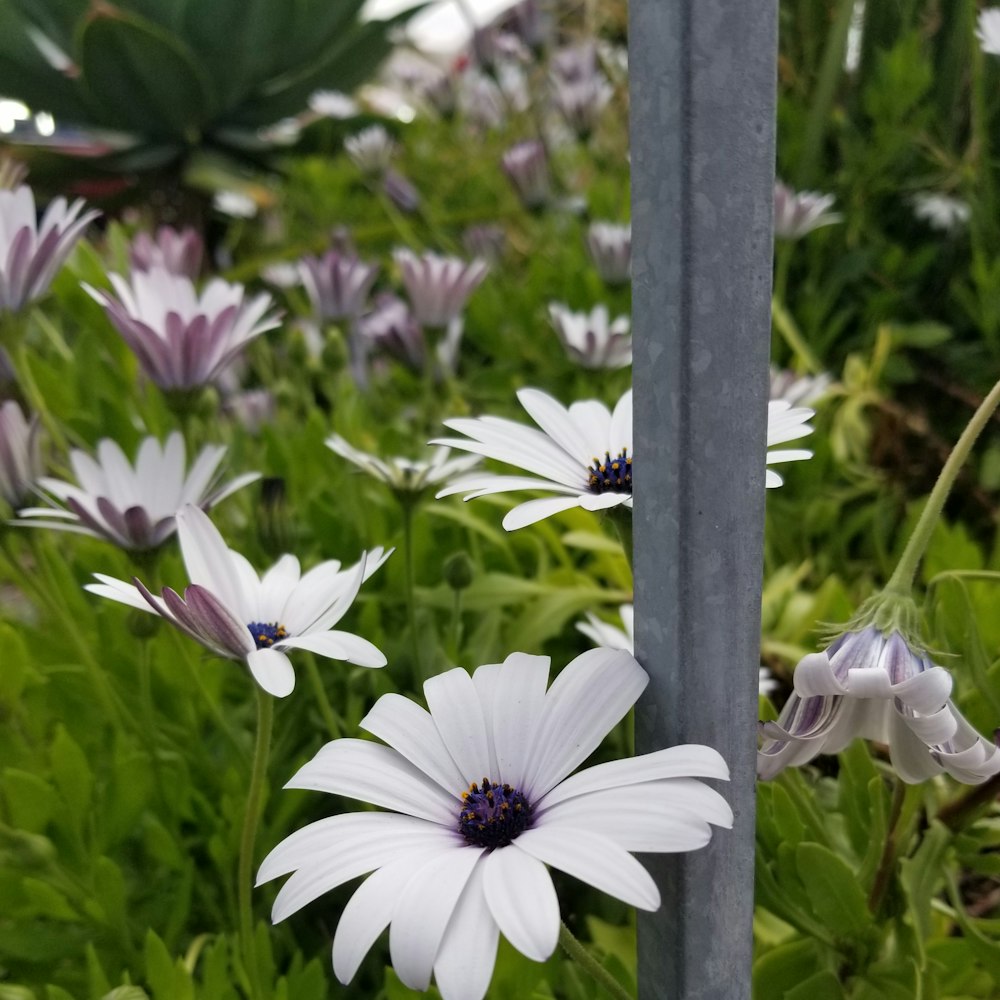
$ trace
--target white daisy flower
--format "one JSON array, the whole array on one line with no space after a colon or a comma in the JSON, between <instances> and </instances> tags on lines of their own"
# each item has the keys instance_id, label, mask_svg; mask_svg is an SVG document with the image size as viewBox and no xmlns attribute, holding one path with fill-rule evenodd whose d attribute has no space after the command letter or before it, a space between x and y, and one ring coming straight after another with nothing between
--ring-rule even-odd
<instances>
[{"instance_id":1,"label":"white daisy flower","mask_svg":"<svg viewBox=\"0 0 1000 1000\"><path fill-rule=\"evenodd\" d=\"M536 389L523 389L516 393L519 401L541 430L502 418L492 417L450 419L444 425L468 438L450 438L430 442L480 454L524 469L535 477L481 473L462 478L438 493L437 498L464 492L466 500L490 494L539 488L558 495L528 501L511 510L503 520L504 529L513 530L574 507L597 511L621 505L632 510L632 390L623 395L612 412L597 400L577 401L567 409L550 396Z\"/></svg>"},{"instance_id":2,"label":"white daisy flower","mask_svg":"<svg viewBox=\"0 0 1000 1000\"><path fill-rule=\"evenodd\" d=\"M586 238L588 252L602 280L609 285L626 285L630 279L631 255L631 224L620 224L604 221L591 223Z\"/></svg>"},{"instance_id":3,"label":"white daisy flower","mask_svg":"<svg viewBox=\"0 0 1000 1000\"><path fill-rule=\"evenodd\" d=\"M182 599L174 589L164 588L161 597L156 597L137 579L133 585L102 574L94 574L100 583L85 586L90 592L160 616L221 657L244 661L259 686L274 697L286 697L294 688L295 674L285 650L300 649L366 667L385 666L384 655L369 641L351 633L332 629L353 603L362 583L383 564L390 554L380 547L364 554L355 566L343 571L338 560L322 562L302 575L297 557L284 555L261 577L243 556L227 547L220 533L200 509L188 504L176 516L180 546L190 581Z\"/></svg>"},{"instance_id":4,"label":"white daisy flower","mask_svg":"<svg viewBox=\"0 0 1000 1000\"><path fill-rule=\"evenodd\" d=\"M767 446L770 450L774 446L802 438L812 433L814 428L806 422L814 415L814 411L805 407L793 407L785 400L770 400L768 409ZM768 451L766 459L767 465L810 459L813 453L805 449L781 449ZM769 467L766 471L765 484L767 488L782 486L783 478Z\"/></svg>"},{"instance_id":5,"label":"white daisy flower","mask_svg":"<svg viewBox=\"0 0 1000 1000\"><path fill-rule=\"evenodd\" d=\"M724 798L697 778L729 778L726 764L714 749L696 744L593 766L569 777L631 708L649 680L629 653L604 649L585 652L564 669L546 691L550 659L519 653L470 673L458 667L430 679L423 685L429 712L398 694L383 695L360 726L389 745L347 738L330 742L286 786L318 790L371 803L393 812L362 812L324 818L291 835L268 854L258 872L258 884L292 872L273 904L272 919L279 922L329 890L369 872L343 911L333 942L333 969L340 982L348 983L379 936L388 926L391 961L398 976L410 989L427 990L432 974L444 1000L481 1000L490 985L500 933L528 958L544 962L555 950L560 928L560 907L548 867L555 868L640 909L655 910L661 903L655 882L630 852L682 852L706 846L713 826L732 827L733 813Z\"/></svg>"},{"instance_id":6,"label":"white daisy flower","mask_svg":"<svg viewBox=\"0 0 1000 1000\"><path fill-rule=\"evenodd\" d=\"M604 304L595 306L590 312L573 312L561 303L549 303L549 315L554 329L570 358L587 369L611 369L625 367L632 363L632 342L630 317L621 315L611 322L608 309Z\"/></svg>"},{"instance_id":7,"label":"white daisy flower","mask_svg":"<svg viewBox=\"0 0 1000 1000\"><path fill-rule=\"evenodd\" d=\"M804 656L793 674L794 691L776 721L760 725L764 738L758 754L758 775L765 779L774 778L783 768L805 764L821 753L836 754L857 738L873 739L888 745L893 767L903 782L916 783L946 772L962 783L977 784L1000 772L1000 749L979 735L950 700L952 677L945 669L934 664L925 652L912 648L898 631L885 632L873 626L839 636L825 651Z\"/></svg>"},{"instance_id":8,"label":"white daisy flower","mask_svg":"<svg viewBox=\"0 0 1000 1000\"><path fill-rule=\"evenodd\" d=\"M345 139L344 148L353 163L364 174L377 177L382 175L387 170L396 151L396 142L385 128L378 124L374 124Z\"/></svg>"},{"instance_id":9,"label":"white daisy flower","mask_svg":"<svg viewBox=\"0 0 1000 1000\"><path fill-rule=\"evenodd\" d=\"M944 232L953 232L968 223L971 213L968 202L952 196L931 192L923 192L913 195L912 200L914 214L916 218L927 223L931 228ZM996 12L1000 15L1000 9Z\"/></svg>"},{"instance_id":10,"label":"white daisy flower","mask_svg":"<svg viewBox=\"0 0 1000 1000\"><path fill-rule=\"evenodd\" d=\"M984 53L994 55L1000 55L1000 7L990 7L979 12L976 36Z\"/></svg>"},{"instance_id":11,"label":"white daisy flower","mask_svg":"<svg viewBox=\"0 0 1000 1000\"><path fill-rule=\"evenodd\" d=\"M324 442L332 451L353 465L389 486L393 490L402 493L417 493L450 480L460 474L468 472L481 462L479 455L451 457L448 447L439 447L432 450L428 461L413 460L405 457L381 458L357 449L339 435L333 434Z\"/></svg>"},{"instance_id":12,"label":"white daisy flower","mask_svg":"<svg viewBox=\"0 0 1000 1000\"><path fill-rule=\"evenodd\" d=\"M39 440L39 419L34 415L30 420L26 419L18 403L12 400L0 404L0 498L13 508L23 504L30 495L42 470Z\"/></svg>"},{"instance_id":13,"label":"white daisy flower","mask_svg":"<svg viewBox=\"0 0 1000 1000\"><path fill-rule=\"evenodd\" d=\"M832 375L824 372L818 375L802 375L789 370L782 370L770 366L770 397L772 401L783 400L791 406L809 406L826 395L833 383Z\"/></svg>"},{"instance_id":14,"label":"white daisy flower","mask_svg":"<svg viewBox=\"0 0 1000 1000\"><path fill-rule=\"evenodd\" d=\"M68 456L77 483L46 477L38 478L37 485L61 506L28 508L18 511L19 525L67 530L102 538L126 550L146 550L156 548L169 538L176 530L175 515L187 503L206 509L261 477L259 472L246 473L222 486L215 486L218 467L226 452L225 446L205 446L187 472L183 435L174 431L163 446L154 436L143 439L133 466L117 443L110 439L100 440L95 458L76 448Z\"/></svg>"},{"instance_id":15,"label":"white daisy flower","mask_svg":"<svg viewBox=\"0 0 1000 1000\"><path fill-rule=\"evenodd\" d=\"M632 604L624 604L619 607L619 611L622 627L609 623L588 612L585 621L576 623L576 628L600 647L623 650L634 654L634 608ZM758 689L759 695L766 695L777 689L779 685L767 669L760 666Z\"/></svg>"},{"instance_id":16,"label":"white daisy flower","mask_svg":"<svg viewBox=\"0 0 1000 1000\"><path fill-rule=\"evenodd\" d=\"M775 237L781 239L796 240L821 227L840 222L843 217L838 213L828 211L835 202L835 196L811 191L798 192L779 181L774 185L774 229Z\"/></svg>"}]
</instances>

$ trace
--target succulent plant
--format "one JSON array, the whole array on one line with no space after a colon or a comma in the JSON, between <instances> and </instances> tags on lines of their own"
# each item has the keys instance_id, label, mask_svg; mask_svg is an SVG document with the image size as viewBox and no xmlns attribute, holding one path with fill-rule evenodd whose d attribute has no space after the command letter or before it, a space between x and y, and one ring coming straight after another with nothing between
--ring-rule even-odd
<instances>
[{"instance_id":1,"label":"succulent plant","mask_svg":"<svg viewBox=\"0 0 1000 1000\"><path fill-rule=\"evenodd\" d=\"M61 130L80 130L96 141L83 143L85 151L113 169L135 171L177 166L196 152L259 161L271 148L266 128L306 109L310 94L319 89L349 91L369 77L390 48L389 31L398 20L361 22L359 13L363 0L109 0L3 0L0 4L0 93L52 114ZM56 141L53 147L66 152L67 143Z\"/></svg>"}]
</instances>

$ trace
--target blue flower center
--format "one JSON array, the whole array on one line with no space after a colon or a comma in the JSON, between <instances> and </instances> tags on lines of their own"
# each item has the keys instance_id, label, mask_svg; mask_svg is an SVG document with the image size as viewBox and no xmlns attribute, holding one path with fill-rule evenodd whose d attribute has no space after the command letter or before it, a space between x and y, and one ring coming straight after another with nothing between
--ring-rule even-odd
<instances>
[{"instance_id":1,"label":"blue flower center","mask_svg":"<svg viewBox=\"0 0 1000 1000\"><path fill-rule=\"evenodd\" d=\"M254 622L247 626L255 642L257 649L270 648L276 641L286 638L288 633L284 625L273 623L264 623Z\"/></svg>"},{"instance_id":2,"label":"blue flower center","mask_svg":"<svg viewBox=\"0 0 1000 1000\"><path fill-rule=\"evenodd\" d=\"M507 784L492 783L485 777L480 785L472 783L468 791L462 794L463 803L459 817L458 830L470 845L491 849L507 846L531 825L533 808L523 793Z\"/></svg>"},{"instance_id":3,"label":"blue flower center","mask_svg":"<svg viewBox=\"0 0 1000 1000\"><path fill-rule=\"evenodd\" d=\"M632 458L628 453L628 447L623 447L619 454L614 457L608 451L603 461L595 457L591 466L588 470L590 492L599 493L610 492L632 494Z\"/></svg>"}]
</instances>

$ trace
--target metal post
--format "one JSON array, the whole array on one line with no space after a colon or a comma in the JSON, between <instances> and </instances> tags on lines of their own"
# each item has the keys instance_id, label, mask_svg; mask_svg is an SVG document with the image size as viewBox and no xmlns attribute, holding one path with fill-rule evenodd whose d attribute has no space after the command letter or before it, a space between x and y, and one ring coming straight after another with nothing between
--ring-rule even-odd
<instances>
[{"instance_id":1,"label":"metal post","mask_svg":"<svg viewBox=\"0 0 1000 1000\"><path fill-rule=\"evenodd\" d=\"M755 762L762 552L774 153L777 0L630 0L630 38L636 502L634 519L637 656L652 678L637 710L637 753L690 741L717 747L732 768L728 794L736 815L734 831L717 831L709 848L689 854L645 856L664 896L660 911L639 918L640 1000L745 1000L750 997L753 897Z\"/></svg>"}]
</instances>

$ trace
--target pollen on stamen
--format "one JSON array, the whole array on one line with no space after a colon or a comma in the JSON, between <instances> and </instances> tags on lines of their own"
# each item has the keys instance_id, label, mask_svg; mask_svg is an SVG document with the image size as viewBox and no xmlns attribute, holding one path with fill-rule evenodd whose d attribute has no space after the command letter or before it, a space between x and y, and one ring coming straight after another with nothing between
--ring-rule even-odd
<instances>
[{"instance_id":1,"label":"pollen on stamen","mask_svg":"<svg viewBox=\"0 0 1000 1000\"><path fill-rule=\"evenodd\" d=\"M608 492L632 494L632 458L628 453L628 446L624 446L616 456L612 457L610 451L606 452L604 461L595 456L592 464L588 469L588 487L590 491L598 494Z\"/></svg>"},{"instance_id":2,"label":"pollen on stamen","mask_svg":"<svg viewBox=\"0 0 1000 1000\"><path fill-rule=\"evenodd\" d=\"M275 642L288 637L288 632L284 625L277 623L267 623L253 622L247 626L256 645L257 649L269 648L273 646Z\"/></svg>"},{"instance_id":3,"label":"pollen on stamen","mask_svg":"<svg viewBox=\"0 0 1000 1000\"><path fill-rule=\"evenodd\" d=\"M490 849L507 846L531 825L532 815L531 805L524 794L510 785L497 783L484 778L480 786L472 782L468 791L462 793L462 806L459 813L458 830L469 844Z\"/></svg>"}]
</instances>

